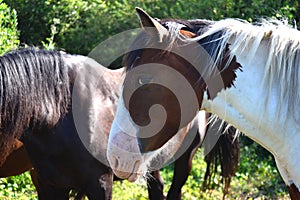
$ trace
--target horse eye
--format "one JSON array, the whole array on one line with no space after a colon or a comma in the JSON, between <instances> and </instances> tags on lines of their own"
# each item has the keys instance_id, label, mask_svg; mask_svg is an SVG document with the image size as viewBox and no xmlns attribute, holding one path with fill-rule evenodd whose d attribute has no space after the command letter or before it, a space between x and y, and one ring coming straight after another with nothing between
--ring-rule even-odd
<instances>
[{"instance_id":1,"label":"horse eye","mask_svg":"<svg viewBox=\"0 0 300 200\"><path fill-rule=\"evenodd\" d=\"M150 83L150 82L152 78L150 77L142 76L138 78L137 82L139 86L144 85Z\"/></svg>"}]
</instances>

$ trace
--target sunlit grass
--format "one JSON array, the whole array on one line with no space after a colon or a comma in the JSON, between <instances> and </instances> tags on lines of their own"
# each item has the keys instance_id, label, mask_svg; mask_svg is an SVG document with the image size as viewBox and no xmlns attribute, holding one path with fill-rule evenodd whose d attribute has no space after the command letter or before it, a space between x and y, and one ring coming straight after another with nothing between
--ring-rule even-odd
<instances>
[{"instance_id":1,"label":"sunlit grass","mask_svg":"<svg viewBox=\"0 0 300 200\"><path fill-rule=\"evenodd\" d=\"M17 176L5 178L0 179L0 199L3 200L13 200L11 199L18 200L34 200L38 199L37 194L35 188L32 183L31 180L29 172L27 172Z\"/></svg>"},{"instance_id":2,"label":"sunlit grass","mask_svg":"<svg viewBox=\"0 0 300 200\"><path fill-rule=\"evenodd\" d=\"M232 178L230 192L226 197L226 199L234 200L237 199L254 199L258 200L269 199L290 199L288 195L287 190L275 166L272 156L255 143L251 145L247 145L241 148L241 162L236 176ZM204 159L203 150L198 150L198 151L194 159L191 173L187 182L182 189L182 200L218 200L223 198L222 184L210 190L203 191L201 190L203 177L204 177L206 166ZM126 181L115 183L113 193L113 200L143 200L148 198L146 183L133 184ZM166 195L171 183L173 175L173 166L169 166L161 170L161 174L165 182L164 193ZM216 175L212 181L216 184L220 184L221 180L220 176Z\"/></svg>"},{"instance_id":3,"label":"sunlit grass","mask_svg":"<svg viewBox=\"0 0 300 200\"><path fill-rule=\"evenodd\" d=\"M289 199L286 188L276 169L272 156L256 144L243 146L241 149L241 160L238 171L235 177L232 178L230 192L226 197L226 199L254 199L258 200L269 199ZM201 189L203 177L205 173L206 165L204 161L203 150L198 150L194 159L191 173L187 182L182 189L182 200L217 200L222 199L223 195L223 185L215 186L221 183L221 177L217 175L211 180L215 183L214 189L203 191ZM19 176L4 179L0 179L0 199L7 200L17 199L24 200L34 200L38 198L30 179L29 172ZM148 199L147 187L145 182L135 183L134 184L127 181L118 181L114 183L113 192L113 200L144 200ZM161 174L165 182L164 193L166 195L171 183L173 175L173 166L171 165L161 170Z\"/></svg>"}]
</instances>

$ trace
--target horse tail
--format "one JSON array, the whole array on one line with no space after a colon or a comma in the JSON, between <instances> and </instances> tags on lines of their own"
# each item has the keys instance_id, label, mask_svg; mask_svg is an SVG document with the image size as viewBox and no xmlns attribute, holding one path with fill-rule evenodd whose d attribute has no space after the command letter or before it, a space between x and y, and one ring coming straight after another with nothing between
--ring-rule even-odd
<instances>
[{"instance_id":1,"label":"horse tail","mask_svg":"<svg viewBox=\"0 0 300 200\"><path fill-rule=\"evenodd\" d=\"M226 128L227 124L226 123L222 125L222 131L226 130L224 134L221 135L218 141L211 151L205 156L205 160L207 164L206 172L204 177L204 181L202 187L203 190L209 189L212 184L212 180L215 176L218 170L218 166L221 165L221 170L222 182L224 185L224 191L223 189L224 197L228 193L231 177L234 176L238 168L240 153L240 146L239 139L235 137L235 133L236 129L232 127Z\"/></svg>"}]
</instances>

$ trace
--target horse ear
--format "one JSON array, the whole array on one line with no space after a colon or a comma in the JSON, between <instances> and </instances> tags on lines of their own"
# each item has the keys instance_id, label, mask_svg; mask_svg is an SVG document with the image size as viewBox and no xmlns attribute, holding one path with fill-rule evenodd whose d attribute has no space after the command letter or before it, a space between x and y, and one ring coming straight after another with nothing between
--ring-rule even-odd
<instances>
[{"instance_id":1,"label":"horse ear","mask_svg":"<svg viewBox=\"0 0 300 200\"><path fill-rule=\"evenodd\" d=\"M160 42L162 42L163 38L167 36L168 36L169 33L167 29L163 26L156 20L146 13L145 11L138 7L136 7L136 11L138 16L140 20L141 26L153 37L157 37L158 35L159 41ZM147 29L148 28L150 29Z\"/></svg>"}]
</instances>

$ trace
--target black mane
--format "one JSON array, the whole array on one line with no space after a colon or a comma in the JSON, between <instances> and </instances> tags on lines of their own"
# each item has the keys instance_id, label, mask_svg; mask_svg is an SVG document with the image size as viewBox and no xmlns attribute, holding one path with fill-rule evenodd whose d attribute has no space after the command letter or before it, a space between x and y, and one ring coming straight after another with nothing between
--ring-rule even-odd
<instances>
[{"instance_id":1,"label":"black mane","mask_svg":"<svg viewBox=\"0 0 300 200\"><path fill-rule=\"evenodd\" d=\"M34 48L22 48L0 56L0 105L1 109L0 116L0 152L5 155L5 149L9 149L8 145L10 141L9 139L18 138L26 129L38 126L51 126L55 125L61 116L66 113L69 105L70 97L70 93L68 71L67 67L64 63L62 53L58 51L51 51Z\"/></svg>"},{"instance_id":2,"label":"black mane","mask_svg":"<svg viewBox=\"0 0 300 200\"><path fill-rule=\"evenodd\" d=\"M176 22L176 23L184 25L185 26L181 29L189 31L195 34L197 35L195 36L199 36L206 32L208 30L209 26L213 24L213 21L201 19L186 20L176 19L161 19L163 20L159 20L159 21L164 27L168 29L167 23L170 22Z\"/></svg>"}]
</instances>

